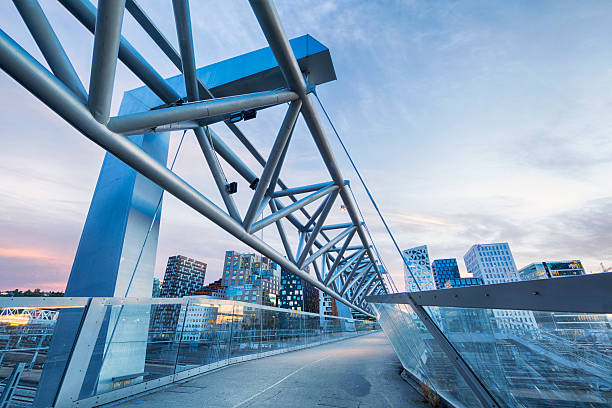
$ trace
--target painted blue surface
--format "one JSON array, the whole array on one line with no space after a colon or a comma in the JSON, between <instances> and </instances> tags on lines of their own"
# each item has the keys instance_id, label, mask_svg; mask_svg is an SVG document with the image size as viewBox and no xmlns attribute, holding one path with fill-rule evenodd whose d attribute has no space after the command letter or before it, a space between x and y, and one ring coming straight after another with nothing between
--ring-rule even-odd
<instances>
[{"instance_id":1,"label":"painted blue surface","mask_svg":"<svg viewBox=\"0 0 612 408\"><path fill-rule=\"evenodd\" d=\"M270 48L266 47L261 49L206 66L197 69L196 73L201 82L212 91L215 97L225 96L229 93L247 93L286 87L274 56ZM302 71L309 72L309 85L316 85L335 80L336 76L328 48L308 34L289 40L290 44ZM149 88L144 86L125 93L154 106L163 104L162 100L155 96ZM167 79L168 84L181 96L186 96L183 75L178 75ZM232 85L231 90L226 88Z\"/></svg>"}]
</instances>

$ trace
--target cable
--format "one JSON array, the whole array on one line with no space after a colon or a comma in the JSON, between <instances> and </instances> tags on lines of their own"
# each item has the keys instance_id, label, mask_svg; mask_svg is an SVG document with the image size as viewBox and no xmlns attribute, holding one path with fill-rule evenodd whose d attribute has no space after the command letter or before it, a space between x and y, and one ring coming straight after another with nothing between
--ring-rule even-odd
<instances>
[{"instance_id":1,"label":"cable","mask_svg":"<svg viewBox=\"0 0 612 408\"><path fill-rule=\"evenodd\" d=\"M319 98L315 88L313 92L322 110L334 132L353 168L366 192L371 202L379 216L396 249L401 257L417 288L420 292L420 287L399 246L379 208L353 160L327 112L323 106L321 101Z\"/></svg>"}]
</instances>

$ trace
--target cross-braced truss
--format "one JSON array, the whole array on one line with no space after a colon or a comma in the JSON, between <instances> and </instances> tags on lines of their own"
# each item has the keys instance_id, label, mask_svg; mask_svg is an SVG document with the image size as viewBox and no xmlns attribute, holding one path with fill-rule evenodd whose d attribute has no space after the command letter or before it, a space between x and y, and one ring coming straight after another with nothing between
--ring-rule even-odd
<instances>
[{"instance_id":1,"label":"cross-braced truss","mask_svg":"<svg viewBox=\"0 0 612 408\"><path fill-rule=\"evenodd\" d=\"M255 250L270 258L286 269L359 312L371 315L365 296L387 293L386 272L375 256L347 185L334 158L310 96L313 88L307 81L307 73L301 71L271 0L250 0L251 6L275 57L287 88L217 98L197 76L189 4L188 0L172 0L179 45L178 52L134 0L99 0L97 9L87 0L58 0L72 15L94 34L94 42L89 90L86 91L37 0L13 0L52 71L51 73L0 29L0 67L83 134L109 152ZM223 202L223 206L218 206L146 153L129 139L127 135L165 131L177 129L192 129L201 148ZM328 182L289 188L279 177L296 122L301 113L331 178ZM109 117L116 65L119 59L165 104L149 111L114 117ZM185 95L176 91L120 33L125 8L183 75ZM262 156L234 122L257 110L285 103L290 103L267 160ZM242 214L232 195L232 186L226 182L217 153L250 184L253 190L249 206ZM264 168L258 173L251 170L207 125L223 122ZM277 231L285 253L277 251L255 234L273 224ZM328 216L334 205L345 207L348 218L344 223L329 224ZM286 222L297 231L297 244L285 231ZM305 207L316 202L319 207L309 212ZM267 207L269 215L262 215Z\"/></svg>"}]
</instances>

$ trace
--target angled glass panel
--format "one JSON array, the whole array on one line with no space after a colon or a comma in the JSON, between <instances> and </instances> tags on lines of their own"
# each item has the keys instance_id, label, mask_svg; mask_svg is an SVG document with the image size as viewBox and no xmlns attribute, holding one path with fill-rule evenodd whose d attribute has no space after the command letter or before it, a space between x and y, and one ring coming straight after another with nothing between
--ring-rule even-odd
<instances>
[{"instance_id":1,"label":"angled glass panel","mask_svg":"<svg viewBox=\"0 0 612 408\"><path fill-rule=\"evenodd\" d=\"M423 324L411 307L407 305L391 304L372 304L376 311L378 321L389 339L405 370L409 372L421 385L423 389L431 388L456 407L480 407L481 405L472 391Z\"/></svg>"},{"instance_id":2,"label":"angled glass panel","mask_svg":"<svg viewBox=\"0 0 612 408\"><path fill-rule=\"evenodd\" d=\"M610 315L508 310L475 309L442 307L429 307L429 312L450 341L499 402L514 407L611 407L612 403L612 337Z\"/></svg>"}]
</instances>

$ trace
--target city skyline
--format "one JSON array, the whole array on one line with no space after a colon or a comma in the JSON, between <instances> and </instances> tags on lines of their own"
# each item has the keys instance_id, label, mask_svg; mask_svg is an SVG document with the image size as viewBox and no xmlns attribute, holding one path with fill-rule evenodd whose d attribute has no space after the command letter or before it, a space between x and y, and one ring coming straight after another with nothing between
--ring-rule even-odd
<instances>
[{"instance_id":1,"label":"city skyline","mask_svg":"<svg viewBox=\"0 0 612 408\"><path fill-rule=\"evenodd\" d=\"M546 19L523 4L494 6L445 3L433 8L422 2L394 5L309 3L310 15L293 15L289 2L277 4L290 38L309 33L330 48L339 80L317 89L403 249L427 243L432 251L431 258L461 258L471 243L509 241L519 267L541 259L581 259L587 273L612 264L609 242L611 197L605 188L612 148L606 131L611 125L607 110L612 97L604 91L612 84L611 52L607 46L612 30L605 21L612 5L597 1L587 11L572 3L556 6L551 2L541 3ZM64 290L104 151L87 141L2 72L0 81L5 142L1 153L2 169L0 212L0 289L33 288ZM220 277L224 248L248 249L167 194L164 202L156 274L160 278L169 255L179 253L208 261L211 281ZM193 22L198 41L206 40L207 47L195 47L198 67L267 45L250 11L237 2L230 2L214 12L232 15L214 22ZM55 26L82 78L88 78L92 39L57 3L42 5ZM402 263L325 124L333 149L353 187L376 242L398 286L402 289ZM186 138L175 170L211 197L216 197L207 169L203 166L193 138ZM287 170L291 184L317 177L310 158L313 142L305 138L301 119ZM0 18L1 26L38 58L39 52L12 6ZM281 109L260 114L268 128L253 130L254 142L264 147L277 130ZM120 63L112 109L115 114L123 92L141 85ZM176 44L174 28L160 13L164 8L147 7L166 35ZM167 77L177 73L158 51L152 49L150 57ZM137 45L147 45L144 33L126 23L124 34ZM193 3L192 15L207 15L208 4ZM172 136L170 155L175 151L180 135ZM338 8L343 9L343 18L337 19ZM223 134L229 144L236 141Z\"/></svg>"}]
</instances>

